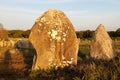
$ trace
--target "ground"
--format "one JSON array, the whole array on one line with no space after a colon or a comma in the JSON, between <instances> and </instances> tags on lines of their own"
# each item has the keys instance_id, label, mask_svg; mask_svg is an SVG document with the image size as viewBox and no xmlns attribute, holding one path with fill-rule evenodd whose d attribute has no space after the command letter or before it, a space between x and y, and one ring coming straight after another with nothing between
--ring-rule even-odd
<instances>
[{"instance_id":1,"label":"ground","mask_svg":"<svg viewBox=\"0 0 120 80\"><path fill-rule=\"evenodd\" d=\"M117 56L113 59L109 61L101 60L95 60L91 58L89 54L90 52L90 40L86 39L82 39L80 42L78 57L78 62L77 66L72 65L68 67L62 68L58 68L57 71L54 67L49 70L46 71L42 70L37 71L33 72L31 72L31 68L32 64L33 55L35 52L35 51L30 49L28 50L22 49L18 49L20 52L24 57L24 62L28 65L24 68L27 69L22 71L18 70L14 70L10 71L6 69L0 71L0 80L19 80L17 79L22 80L119 80L120 78L120 40L114 39L113 41L115 45L115 48ZM0 48L0 54L12 49L15 50L15 48L7 48L3 47L5 48ZM22 63L18 63L21 64L22 66ZM4 74L2 73L3 71L4 73Z\"/></svg>"}]
</instances>

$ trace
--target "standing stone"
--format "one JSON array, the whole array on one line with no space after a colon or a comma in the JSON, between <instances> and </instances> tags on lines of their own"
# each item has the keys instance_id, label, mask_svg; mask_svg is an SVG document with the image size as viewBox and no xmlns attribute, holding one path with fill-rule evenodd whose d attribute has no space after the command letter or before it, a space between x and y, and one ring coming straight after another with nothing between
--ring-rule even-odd
<instances>
[{"instance_id":1,"label":"standing stone","mask_svg":"<svg viewBox=\"0 0 120 80\"><path fill-rule=\"evenodd\" d=\"M29 40L18 40L14 45L15 48L22 49L34 49L32 45Z\"/></svg>"},{"instance_id":2,"label":"standing stone","mask_svg":"<svg viewBox=\"0 0 120 80\"><path fill-rule=\"evenodd\" d=\"M8 31L4 29L4 27L0 22L0 41L5 40L9 39L8 38Z\"/></svg>"},{"instance_id":3,"label":"standing stone","mask_svg":"<svg viewBox=\"0 0 120 80\"><path fill-rule=\"evenodd\" d=\"M75 30L73 26L69 20L63 12L55 9L49 9L49 10L42 15L42 16L37 19L36 19L35 23L32 28L31 31L29 38L29 39L33 45L36 50L37 54L37 55L34 60L36 62L33 62L33 70L43 69L47 69L54 66L55 67L62 67L67 66L71 64L77 64L77 55L78 51L79 41L76 36Z\"/></svg>"},{"instance_id":4,"label":"standing stone","mask_svg":"<svg viewBox=\"0 0 120 80\"><path fill-rule=\"evenodd\" d=\"M115 57L115 52L113 44L111 39L105 29L103 25L101 23L96 30L93 37L91 47L91 52L90 53L91 57L95 58L96 59L110 60L111 59Z\"/></svg>"}]
</instances>

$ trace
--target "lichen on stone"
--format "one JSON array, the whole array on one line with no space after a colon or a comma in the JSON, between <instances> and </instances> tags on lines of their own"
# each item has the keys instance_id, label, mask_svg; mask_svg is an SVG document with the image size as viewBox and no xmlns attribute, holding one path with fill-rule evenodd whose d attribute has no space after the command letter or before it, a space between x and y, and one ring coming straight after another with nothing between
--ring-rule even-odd
<instances>
[{"instance_id":1,"label":"lichen on stone","mask_svg":"<svg viewBox=\"0 0 120 80\"><path fill-rule=\"evenodd\" d=\"M61 40L61 36L57 36L56 38L57 42L60 42Z\"/></svg>"},{"instance_id":2,"label":"lichen on stone","mask_svg":"<svg viewBox=\"0 0 120 80\"><path fill-rule=\"evenodd\" d=\"M76 42L77 39L73 25L71 23L67 17L62 11L54 9L49 9L49 10L45 12L42 16L37 19L32 29L30 34L29 39L35 48L37 53L36 61L32 63L36 64L34 65L33 66L33 70L38 70L39 68L43 69L47 69L52 66L59 67L69 66L71 64L77 64L77 58L78 48L77 48L79 44L78 41Z\"/></svg>"},{"instance_id":3,"label":"lichen on stone","mask_svg":"<svg viewBox=\"0 0 120 80\"><path fill-rule=\"evenodd\" d=\"M51 35L52 39L55 39L58 33L57 30L52 29L51 31Z\"/></svg>"}]
</instances>

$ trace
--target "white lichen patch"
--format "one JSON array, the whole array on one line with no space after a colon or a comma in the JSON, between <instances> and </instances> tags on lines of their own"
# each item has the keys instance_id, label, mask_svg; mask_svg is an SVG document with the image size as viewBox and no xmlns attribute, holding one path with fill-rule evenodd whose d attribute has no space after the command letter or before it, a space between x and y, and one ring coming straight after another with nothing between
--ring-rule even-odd
<instances>
[{"instance_id":1,"label":"white lichen patch","mask_svg":"<svg viewBox=\"0 0 120 80\"><path fill-rule=\"evenodd\" d=\"M63 33L63 36L66 37L66 33Z\"/></svg>"},{"instance_id":2,"label":"white lichen patch","mask_svg":"<svg viewBox=\"0 0 120 80\"><path fill-rule=\"evenodd\" d=\"M56 66L55 62L53 65L54 66Z\"/></svg>"},{"instance_id":3,"label":"white lichen patch","mask_svg":"<svg viewBox=\"0 0 120 80\"><path fill-rule=\"evenodd\" d=\"M59 36L57 36L56 39L59 43L61 41L61 37Z\"/></svg>"},{"instance_id":4,"label":"white lichen patch","mask_svg":"<svg viewBox=\"0 0 120 80\"><path fill-rule=\"evenodd\" d=\"M48 34L49 35L52 33L49 31Z\"/></svg>"},{"instance_id":5,"label":"white lichen patch","mask_svg":"<svg viewBox=\"0 0 120 80\"><path fill-rule=\"evenodd\" d=\"M42 26L42 24L40 23L37 24L40 26Z\"/></svg>"},{"instance_id":6,"label":"white lichen patch","mask_svg":"<svg viewBox=\"0 0 120 80\"><path fill-rule=\"evenodd\" d=\"M63 64L67 64L67 61L62 61Z\"/></svg>"},{"instance_id":7,"label":"white lichen patch","mask_svg":"<svg viewBox=\"0 0 120 80\"><path fill-rule=\"evenodd\" d=\"M68 64L72 64L73 61L67 61Z\"/></svg>"},{"instance_id":8,"label":"white lichen patch","mask_svg":"<svg viewBox=\"0 0 120 80\"><path fill-rule=\"evenodd\" d=\"M50 21L47 21L46 24L50 24Z\"/></svg>"},{"instance_id":9,"label":"white lichen patch","mask_svg":"<svg viewBox=\"0 0 120 80\"><path fill-rule=\"evenodd\" d=\"M65 58L63 54L62 56L62 60L65 60Z\"/></svg>"},{"instance_id":10,"label":"white lichen patch","mask_svg":"<svg viewBox=\"0 0 120 80\"><path fill-rule=\"evenodd\" d=\"M59 66L63 65L62 64L61 61L58 65Z\"/></svg>"},{"instance_id":11,"label":"white lichen patch","mask_svg":"<svg viewBox=\"0 0 120 80\"><path fill-rule=\"evenodd\" d=\"M47 60L50 62L53 61L52 57L51 59Z\"/></svg>"},{"instance_id":12,"label":"white lichen patch","mask_svg":"<svg viewBox=\"0 0 120 80\"><path fill-rule=\"evenodd\" d=\"M46 22L46 18L44 17L42 17L41 20L41 22Z\"/></svg>"},{"instance_id":13,"label":"white lichen patch","mask_svg":"<svg viewBox=\"0 0 120 80\"><path fill-rule=\"evenodd\" d=\"M71 61L75 59L73 58L71 58Z\"/></svg>"},{"instance_id":14,"label":"white lichen patch","mask_svg":"<svg viewBox=\"0 0 120 80\"><path fill-rule=\"evenodd\" d=\"M52 39L55 39L58 33L58 31L53 29L51 31L51 35Z\"/></svg>"}]
</instances>

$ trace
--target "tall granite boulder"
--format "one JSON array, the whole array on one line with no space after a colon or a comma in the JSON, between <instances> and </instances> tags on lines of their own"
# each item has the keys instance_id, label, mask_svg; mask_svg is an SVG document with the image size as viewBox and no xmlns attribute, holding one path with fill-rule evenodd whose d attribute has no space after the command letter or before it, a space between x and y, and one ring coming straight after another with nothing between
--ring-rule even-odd
<instances>
[{"instance_id":1,"label":"tall granite boulder","mask_svg":"<svg viewBox=\"0 0 120 80\"><path fill-rule=\"evenodd\" d=\"M116 56L114 46L112 41L105 29L103 25L101 23L96 30L92 39L91 48L91 52L90 53L91 57L95 58L96 59L110 60L111 59L115 57Z\"/></svg>"},{"instance_id":2,"label":"tall granite boulder","mask_svg":"<svg viewBox=\"0 0 120 80\"><path fill-rule=\"evenodd\" d=\"M63 12L59 10L53 9L49 9L49 10L45 12L42 16L37 19L36 19L35 23L32 28L31 31L29 38L29 39L33 45L36 50L37 54L35 57L33 66L33 70L44 69L48 69L53 66L56 67L62 67L67 66L71 64L77 64L77 55L78 51L79 41L76 36L75 30L72 24Z\"/></svg>"},{"instance_id":3,"label":"tall granite boulder","mask_svg":"<svg viewBox=\"0 0 120 80\"><path fill-rule=\"evenodd\" d=\"M18 40L14 45L15 48L22 49L34 49L34 48L30 42L29 40Z\"/></svg>"}]
</instances>

